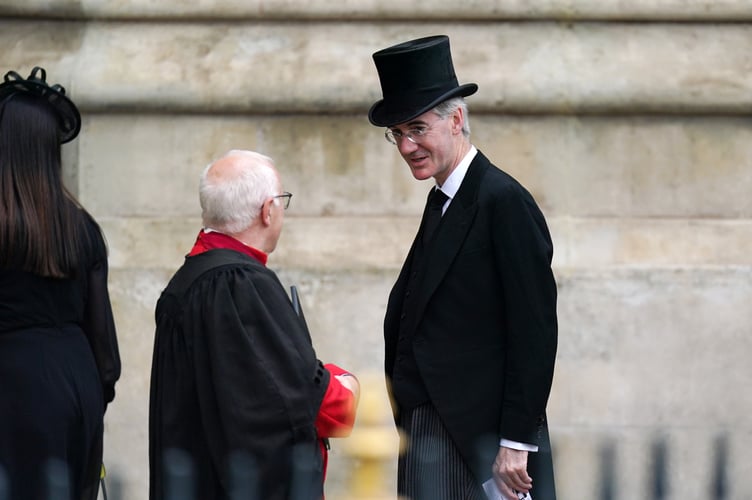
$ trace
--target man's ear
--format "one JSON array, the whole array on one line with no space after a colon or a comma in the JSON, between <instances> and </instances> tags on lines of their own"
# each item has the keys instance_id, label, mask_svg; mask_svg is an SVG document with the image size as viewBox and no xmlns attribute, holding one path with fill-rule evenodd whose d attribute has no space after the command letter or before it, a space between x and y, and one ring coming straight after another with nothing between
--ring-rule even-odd
<instances>
[{"instance_id":1,"label":"man's ear","mask_svg":"<svg viewBox=\"0 0 752 500\"><path fill-rule=\"evenodd\" d=\"M458 107L452 115L451 117L452 121L451 126L452 124L452 133L462 133L462 127L464 123L464 116L462 108Z\"/></svg>"},{"instance_id":2,"label":"man's ear","mask_svg":"<svg viewBox=\"0 0 752 500\"><path fill-rule=\"evenodd\" d=\"M272 214L272 206L274 202L273 197L264 202L261 208L260 216L262 225L266 227L271 224L272 217L271 212Z\"/></svg>"}]
</instances>

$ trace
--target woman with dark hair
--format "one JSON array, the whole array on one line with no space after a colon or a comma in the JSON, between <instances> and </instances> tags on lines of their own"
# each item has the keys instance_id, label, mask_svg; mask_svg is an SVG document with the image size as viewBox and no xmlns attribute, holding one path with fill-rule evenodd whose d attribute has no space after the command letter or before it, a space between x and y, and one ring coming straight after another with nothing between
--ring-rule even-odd
<instances>
[{"instance_id":1,"label":"woman with dark hair","mask_svg":"<svg viewBox=\"0 0 752 500\"><path fill-rule=\"evenodd\" d=\"M53 498L91 500L97 498L103 447L103 419L106 406L114 397L114 385L120 375L120 360L107 283L107 250L102 233L96 222L65 188L62 181L61 145L74 139L80 130L80 114L61 86L46 84L44 70L36 67L26 80L11 70L0 85L0 480L3 473L9 485L8 498L18 500L50 498L51 483L69 491Z\"/></svg>"}]
</instances>

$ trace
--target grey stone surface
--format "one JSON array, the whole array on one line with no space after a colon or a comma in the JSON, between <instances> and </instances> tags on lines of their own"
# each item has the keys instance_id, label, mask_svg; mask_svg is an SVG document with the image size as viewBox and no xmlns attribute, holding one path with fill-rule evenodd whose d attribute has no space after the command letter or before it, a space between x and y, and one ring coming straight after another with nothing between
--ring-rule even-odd
<instances>
[{"instance_id":1,"label":"grey stone surface","mask_svg":"<svg viewBox=\"0 0 752 500\"><path fill-rule=\"evenodd\" d=\"M10 21L0 22L0 39L5 47L4 64L13 67L41 63L68 85L84 109L254 113L294 112L299 113L364 112L380 95L371 56L374 51L409 38L439 33L450 34L459 79L477 82L482 90L473 100L479 110L491 113L549 113L638 112L746 114L752 107L752 29L748 24L578 23L529 22L443 23L253 22L98 22Z\"/></svg>"},{"instance_id":2,"label":"grey stone surface","mask_svg":"<svg viewBox=\"0 0 752 500\"><path fill-rule=\"evenodd\" d=\"M369 125L363 115L327 116L261 116L103 115L87 115L80 140L79 191L92 211L101 216L135 217L158 216L200 216L197 194L198 175L206 164L230 148L256 149L274 157L286 187L294 195L289 215L314 217L420 215L430 183L414 182L395 148L384 141L382 130ZM652 219L694 219L705 225L715 220L743 220L752 217L752 197L748 196L752 173L752 133L747 119L728 117L602 117L516 116L474 114L473 103L469 104L474 143L501 168L518 178L531 191L549 217Z\"/></svg>"},{"instance_id":3,"label":"grey stone surface","mask_svg":"<svg viewBox=\"0 0 752 500\"><path fill-rule=\"evenodd\" d=\"M552 217L548 221L555 242L554 265L563 270L586 268L593 269L608 269L615 266L659 268L671 268L695 266L701 269L716 267L742 268L752 265L752 258L746 250L752 234L752 225L749 221L650 219L577 219ZM278 249L270 256L270 265L322 272L349 270L399 270L419 223L419 214L408 217L331 217L321 218L288 216ZM200 226L199 218L99 218L110 245L110 264L117 269L172 269L178 266L194 241Z\"/></svg>"}]
</instances>

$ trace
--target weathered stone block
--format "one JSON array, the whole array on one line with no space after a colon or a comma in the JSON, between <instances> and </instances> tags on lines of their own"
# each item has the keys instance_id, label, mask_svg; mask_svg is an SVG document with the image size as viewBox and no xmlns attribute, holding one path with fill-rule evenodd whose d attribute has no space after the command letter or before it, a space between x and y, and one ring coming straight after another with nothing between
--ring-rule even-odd
<instances>
[{"instance_id":1,"label":"weathered stone block","mask_svg":"<svg viewBox=\"0 0 752 500\"><path fill-rule=\"evenodd\" d=\"M286 189L294 193L289 216L396 215L420 216L430 182L415 182L395 148L382 139L382 131L369 125L362 116L329 117L294 116L232 117L88 115L79 141L79 196L94 213L109 216L199 216L198 178L205 165L231 148L255 149L275 158ZM519 179L535 196L547 216L658 218L738 219L752 217L752 197L747 196L752 178L752 136L745 120L732 118L683 118L516 117L472 115L473 142L497 165Z\"/></svg>"},{"instance_id":2,"label":"weathered stone block","mask_svg":"<svg viewBox=\"0 0 752 500\"><path fill-rule=\"evenodd\" d=\"M567 272L558 272L560 336L557 371L564 376L561 386L557 383L552 398L552 413L557 414L561 425L607 426L626 427L631 425L664 427L705 425L717 427L738 426L752 400L750 396L743 396L736 390L752 382L752 371L746 367L747 352L744 347L752 322L752 312L745 306L752 297L752 274L749 268L684 268L671 270L646 268Z\"/></svg>"},{"instance_id":3,"label":"weathered stone block","mask_svg":"<svg viewBox=\"0 0 752 500\"><path fill-rule=\"evenodd\" d=\"M478 82L481 90L473 99L477 110L493 112L574 114L595 112L748 113L752 107L752 81L749 58L752 48L752 28L744 24L681 24L519 23L385 24L361 23L187 22L166 24L138 22L67 22L61 31L55 22L7 21L0 23L0 39L7 48L3 57L10 68L40 63L65 82L84 109L252 113L285 112L327 113L364 112L381 95L371 53L409 38L439 33L450 34L457 75L462 82Z\"/></svg>"}]
</instances>

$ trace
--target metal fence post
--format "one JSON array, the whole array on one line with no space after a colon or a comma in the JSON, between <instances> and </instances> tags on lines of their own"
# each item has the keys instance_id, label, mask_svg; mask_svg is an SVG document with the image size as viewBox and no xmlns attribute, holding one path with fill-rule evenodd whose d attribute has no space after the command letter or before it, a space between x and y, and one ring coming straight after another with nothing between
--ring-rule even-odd
<instances>
[{"instance_id":1,"label":"metal fence post","mask_svg":"<svg viewBox=\"0 0 752 500\"><path fill-rule=\"evenodd\" d=\"M311 488L315 488L315 473L312 460L310 455L311 451L310 445L307 444L303 445L297 445L293 448L292 457L292 480L290 494L290 500L308 500L312 498Z\"/></svg>"},{"instance_id":2,"label":"metal fence post","mask_svg":"<svg viewBox=\"0 0 752 500\"><path fill-rule=\"evenodd\" d=\"M609 441L601 446L599 453L600 468L599 475L599 494L598 498L602 500L614 500L616 487L616 455L614 441Z\"/></svg>"},{"instance_id":3,"label":"metal fence post","mask_svg":"<svg viewBox=\"0 0 752 500\"><path fill-rule=\"evenodd\" d=\"M9 482L6 474L3 467L0 465L0 500L10 500Z\"/></svg>"},{"instance_id":4,"label":"metal fence post","mask_svg":"<svg viewBox=\"0 0 752 500\"><path fill-rule=\"evenodd\" d=\"M655 440L651 448L651 461L649 462L652 468L652 474L651 483L652 487L651 498L655 500L666 500L668 497L669 484L668 479L668 459L667 444L665 438L661 437Z\"/></svg>"},{"instance_id":5,"label":"metal fence post","mask_svg":"<svg viewBox=\"0 0 752 500\"><path fill-rule=\"evenodd\" d=\"M335 496L327 495L335 500L394 500L397 494L385 487L392 458L401 451L399 435L394 426L391 410L388 405L388 401L381 398L384 383L382 375L366 375L361 378L361 390L357 422L351 436L343 440L341 447L351 459L352 467L346 495Z\"/></svg>"},{"instance_id":6,"label":"metal fence post","mask_svg":"<svg viewBox=\"0 0 752 500\"><path fill-rule=\"evenodd\" d=\"M709 498L717 500L725 500L730 497L728 485L729 485L728 470L728 437L724 434L722 434L715 439L714 447L713 476L710 482Z\"/></svg>"},{"instance_id":7,"label":"metal fence post","mask_svg":"<svg viewBox=\"0 0 752 500\"><path fill-rule=\"evenodd\" d=\"M119 474L117 470L110 472L109 470L106 477L107 483L107 497L101 500L123 500L125 497L124 490L125 492L124 482L121 474Z\"/></svg>"},{"instance_id":8,"label":"metal fence post","mask_svg":"<svg viewBox=\"0 0 752 500\"><path fill-rule=\"evenodd\" d=\"M46 479L47 495L47 500L69 500L71 495L70 488L70 484L68 467L66 463L59 459L54 458L47 461L44 468L44 474Z\"/></svg>"},{"instance_id":9,"label":"metal fence post","mask_svg":"<svg viewBox=\"0 0 752 500\"><path fill-rule=\"evenodd\" d=\"M258 477L256 461L250 454L243 452L234 452L229 459L230 479L230 500L256 500L259 498L258 485Z\"/></svg>"},{"instance_id":10,"label":"metal fence post","mask_svg":"<svg viewBox=\"0 0 752 500\"><path fill-rule=\"evenodd\" d=\"M194 465L190 456L184 451L173 448L165 451L163 459L164 460L166 500L194 500L196 495L193 469Z\"/></svg>"}]
</instances>

